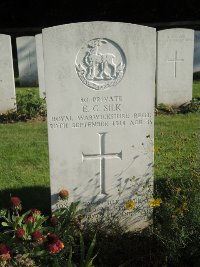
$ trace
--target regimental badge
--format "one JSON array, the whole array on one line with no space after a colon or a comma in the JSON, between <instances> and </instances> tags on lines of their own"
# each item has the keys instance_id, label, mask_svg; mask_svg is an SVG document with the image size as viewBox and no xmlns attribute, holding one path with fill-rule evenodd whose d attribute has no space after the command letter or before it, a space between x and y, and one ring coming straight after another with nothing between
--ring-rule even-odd
<instances>
[{"instance_id":1,"label":"regimental badge","mask_svg":"<svg viewBox=\"0 0 200 267\"><path fill-rule=\"evenodd\" d=\"M126 60L125 55L119 45L112 41L108 39L104 38L97 38L91 40L80 49L77 55L76 60L76 71L81 81L87 86L93 89L98 90L103 90L116 85L121 81L124 75L126 67Z\"/></svg>"}]
</instances>

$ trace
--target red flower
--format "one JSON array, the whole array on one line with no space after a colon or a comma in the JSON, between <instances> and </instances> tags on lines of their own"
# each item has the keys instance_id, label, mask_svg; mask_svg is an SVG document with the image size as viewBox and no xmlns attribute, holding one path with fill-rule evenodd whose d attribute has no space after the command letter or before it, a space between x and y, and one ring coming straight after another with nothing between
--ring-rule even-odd
<instances>
[{"instance_id":1,"label":"red flower","mask_svg":"<svg viewBox=\"0 0 200 267\"><path fill-rule=\"evenodd\" d=\"M25 230L23 228L19 228L15 231L15 235L17 238L21 238L20 239L24 237L25 233Z\"/></svg>"},{"instance_id":2,"label":"red flower","mask_svg":"<svg viewBox=\"0 0 200 267\"><path fill-rule=\"evenodd\" d=\"M37 214L40 215L41 213L41 211L37 209L31 209L30 214L31 215Z\"/></svg>"},{"instance_id":3,"label":"red flower","mask_svg":"<svg viewBox=\"0 0 200 267\"><path fill-rule=\"evenodd\" d=\"M0 260L5 261L9 260L11 258L10 253L7 248L5 244L3 243L1 244L0 245Z\"/></svg>"},{"instance_id":4,"label":"red flower","mask_svg":"<svg viewBox=\"0 0 200 267\"><path fill-rule=\"evenodd\" d=\"M51 254L55 254L59 252L60 251L58 246L54 243L55 244L50 244L48 245L48 249Z\"/></svg>"},{"instance_id":5,"label":"red flower","mask_svg":"<svg viewBox=\"0 0 200 267\"><path fill-rule=\"evenodd\" d=\"M60 240L58 240L57 243L56 243L60 250L62 250L64 247L64 243Z\"/></svg>"},{"instance_id":6,"label":"red flower","mask_svg":"<svg viewBox=\"0 0 200 267\"><path fill-rule=\"evenodd\" d=\"M11 197L10 202L12 210L13 209L17 210L21 210L21 202L20 198L16 197Z\"/></svg>"},{"instance_id":7,"label":"red flower","mask_svg":"<svg viewBox=\"0 0 200 267\"><path fill-rule=\"evenodd\" d=\"M41 239L42 239L42 233L38 230L34 231L31 235L31 237L33 241L37 241Z\"/></svg>"},{"instance_id":8,"label":"red flower","mask_svg":"<svg viewBox=\"0 0 200 267\"><path fill-rule=\"evenodd\" d=\"M66 190L64 189L60 191L59 194L60 198L63 200L67 199L69 195L69 192Z\"/></svg>"},{"instance_id":9,"label":"red flower","mask_svg":"<svg viewBox=\"0 0 200 267\"><path fill-rule=\"evenodd\" d=\"M57 217L55 216L53 216L50 220L51 224L54 226L56 226L57 225L59 221Z\"/></svg>"},{"instance_id":10,"label":"red flower","mask_svg":"<svg viewBox=\"0 0 200 267\"><path fill-rule=\"evenodd\" d=\"M1 243L0 246L0 255L1 255L5 254L9 252L6 245L3 243Z\"/></svg>"},{"instance_id":11,"label":"red flower","mask_svg":"<svg viewBox=\"0 0 200 267\"><path fill-rule=\"evenodd\" d=\"M51 233L47 235L47 238L48 242L47 247L49 251L51 254L55 254L59 252L64 248L64 244L63 243L56 234L52 233Z\"/></svg>"},{"instance_id":12,"label":"red flower","mask_svg":"<svg viewBox=\"0 0 200 267\"><path fill-rule=\"evenodd\" d=\"M47 235L47 239L49 243L56 243L59 239L59 238L56 234L52 233L51 233Z\"/></svg>"},{"instance_id":13,"label":"red flower","mask_svg":"<svg viewBox=\"0 0 200 267\"><path fill-rule=\"evenodd\" d=\"M48 249L51 254L55 254L60 252L64 247L64 245L62 241L58 240L57 242L52 244L48 244Z\"/></svg>"},{"instance_id":14,"label":"red flower","mask_svg":"<svg viewBox=\"0 0 200 267\"><path fill-rule=\"evenodd\" d=\"M29 222L36 222L36 218L35 218L32 216L28 216L28 217L24 219L23 223L25 223L25 224Z\"/></svg>"}]
</instances>

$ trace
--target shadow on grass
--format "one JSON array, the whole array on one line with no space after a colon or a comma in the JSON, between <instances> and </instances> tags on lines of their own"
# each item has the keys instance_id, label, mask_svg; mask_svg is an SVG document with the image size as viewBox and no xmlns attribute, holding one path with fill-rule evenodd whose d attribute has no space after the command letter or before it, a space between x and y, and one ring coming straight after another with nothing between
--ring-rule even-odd
<instances>
[{"instance_id":1,"label":"shadow on grass","mask_svg":"<svg viewBox=\"0 0 200 267\"><path fill-rule=\"evenodd\" d=\"M22 202L22 212L24 212L30 209L35 208L40 210L46 215L50 215L51 211L50 189L51 188L39 186L34 186L36 187L27 187L15 189L11 189L1 190L0 193L0 209L3 208L9 208L10 196L16 196L20 198Z\"/></svg>"}]
</instances>

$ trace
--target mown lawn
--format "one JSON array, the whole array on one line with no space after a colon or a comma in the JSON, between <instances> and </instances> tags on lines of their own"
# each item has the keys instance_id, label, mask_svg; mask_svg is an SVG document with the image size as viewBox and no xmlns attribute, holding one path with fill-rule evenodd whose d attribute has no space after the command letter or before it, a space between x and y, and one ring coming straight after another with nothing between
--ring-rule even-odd
<instances>
[{"instance_id":1,"label":"mown lawn","mask_svg":"<svg viewBox=\"0 0 200 267\"><path fill-rule=\"evenodd\" d=\"M194 81L193 84L193 98L200 98L200 81Z\"/></svg>"},{"instance_id":2,"label":"mown lawn","mask_svg":"<svg viewBox=\"0 0 200 267\"><path fill-rule=\"evenodd\" d=\"M24 122L9 124L0 124L0 152L1 150L0 159L0 187L1 191L0 206L3 206L4 199L8 199L10 193L19 195L22 199L26 200L23 206L29 208L35 206L35 205L46 211L46 207L50 207L49 188L49 173L48 152L47 131L46 122L32 122L22 123Z\"/></svg>"},{"instance_id":3,"label":"mown lawn","mask_svg":"<svg viewBox=\"0 0 200 267\"><path fill-rule=\"evenodd\" d=\"M47 207L50 207L49 174L48 149L47 130L46 121L35 121L33 122L6 124L0 124L0 188L1 192L0 205L1 208L8 198L10 193L19 195L24 201L23 206L26 208L36 207L48 212ZM194 113L183 115L160 115L155 118L155 178L178 177L182 175L189 175L190 171L196 169L199 163L198 150L199 114Z\"/></svg>"},{"instance_id":4,"label":"mown lawn","mask_svg":"<svg viewBox=\"0 0 200 267\"><path fill-rule=\"evenodd\" d=\"M156 117L155 122L155 178L165 178L170 176L175 178L189 175L191 171L198 169L199 159L199 127L200 115L197 113L187 113L189 114L167 115L160 115Z\"/></svg>"}]
</instances>

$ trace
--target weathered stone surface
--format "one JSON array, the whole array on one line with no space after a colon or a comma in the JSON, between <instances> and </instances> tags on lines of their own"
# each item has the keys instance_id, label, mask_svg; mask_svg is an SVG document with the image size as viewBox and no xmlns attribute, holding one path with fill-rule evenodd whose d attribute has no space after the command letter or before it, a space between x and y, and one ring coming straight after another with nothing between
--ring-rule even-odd
<instances>
[{"instance_id":1,"label":"weathered stone surface","mask_svg":"<svg viewBox=\"0 0 200 267\"><path fill-rule=\"evenodd\" d=\"M36 49L37 61L38 71L39 89L40 97L43 98L45 98L46 94L45 89L44 70L44 64L43 51L42 34L38 34L35 36L36 42Z\"/></svg>"},{"instance_id":2,"label":"weathered stone surface","mask_svg":"<svg viewBox=\"0 0 200 267\"><path fill-rule=\"evenodd\" d=\"M152 195L153 181L153 151L154 105L156 46L156 33L155 29L142 26L123 23L105 22L92 22L66 25L43 29L43 38L45 73L45 82L47 97L49 145L52 204L53 210L66 204L58 198L58 194L61 189L67 189L69 193L69 201L80 201L87 219L99 220L108 215L112 222L115 217L130 230L146 227L150 222L148 216L153 213L149 205L149 201Z\"/></svg>"},{"instance_id":3,"label":"weathered stone surface","mask_svg":"<svg viewBox=\"0 0 200 267\"><path fill-rule=\"evenodd\" d=\"M24 37L20 37L16 38L17 48L18 65L19 73L19 78L20 86L37 86L38 84L37 62L36 55L36 48L35 37L33 36L22 36Z\"/></svg>"},{"instance_id":4,"label":"weathered stone surface","mask_svg":"<svg viewBox=\"0 0 200 267\"><path fill-rule=\"evenodd\" d=\"M11 40L10 36L2 34L0 34L0 113L5 113L11 110L16 109L16 103L15 88L14 75L13 66L12 53Z\"/></svg>"},{"instance_id":5,"label":"weathered stone surface","mask_svg":"<svg viewBox=\"0 0 200 267\"><path fill-rule=\"evenodd\" d=\"M171 29L163 30L158 32L157 59L157 105L162 103L170 105L180 105L192 99L193 66L194 37L194 31L189 29L178 29Z\"/></svg>"}]
</instances>

